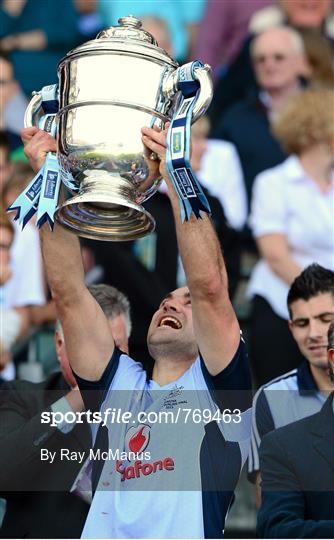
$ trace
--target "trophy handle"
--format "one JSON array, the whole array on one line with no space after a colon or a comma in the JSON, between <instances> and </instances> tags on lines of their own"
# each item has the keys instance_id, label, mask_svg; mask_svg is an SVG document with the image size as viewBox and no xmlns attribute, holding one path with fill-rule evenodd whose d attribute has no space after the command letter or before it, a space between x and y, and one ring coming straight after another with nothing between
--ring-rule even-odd
<instances>
[{"instance_id":1,"label":"trophy handle","mask_svg":"<svg viewBox=\"0 0 334 540\"><path fill-rule=\"evenodd\" d=\"M35 120L36 115L39 111L41 109L42 101L42 96L41 92L33 92L33 96L28 105L25 112L24 119L24 126L27 127L32 127L36 125Z\"/></svg>"},{"instance_id":2,"label":"trophy handle","mask_svg":"<svg viewBox=\"0 0 334 540\"><path fill-rule=\"evenodd\" d=\"M207 63L202 67L197 67L194 71L194 77L199 81L200 87L200 91L192 113L192 123L196 122L199 118L205 114L212 100L213 94L213 85L211 75L211 68ZM180 68L178 68L171 73L170 72L163 82L162 91L165 96L169 99L173 98L177 92L178 74Z\"/></svg>"},{"instance_id":3,"label":"trophy handle","mask_svg":"<svg viewBox=\"0 0 334 540\"><path fill-rule=\"evenodd\" d=\"M207 63L202 67L195 68L194 72L195 78L199 81L200 85L200 90L198 98L194 106L192 117L192 123L196 122L198 119L204 115L209 107L213 97L213 85L211 75L211 68Z\"/></svg>"}]
</instances>

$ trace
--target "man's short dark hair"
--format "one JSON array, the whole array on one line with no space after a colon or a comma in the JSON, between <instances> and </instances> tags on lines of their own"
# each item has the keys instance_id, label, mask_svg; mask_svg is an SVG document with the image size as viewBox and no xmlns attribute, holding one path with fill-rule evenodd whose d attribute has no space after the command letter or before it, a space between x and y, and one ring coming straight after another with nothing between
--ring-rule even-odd
<instances>
[{"instance_id":1,"label":"man's short dark hair","mask_svg":"<svg viewBox=\"0 0 334 540\"><path fill-rule=\"evenodd\" d=\"M287 302L290 316L291 318L291 304L300 299L307 301L311 298L324 293L330 293L334 295L334 272L319 265L320 264L313 263L304 269L300 275L296 277L290 288L287 299Z\"/></svg>"}]
</instances>

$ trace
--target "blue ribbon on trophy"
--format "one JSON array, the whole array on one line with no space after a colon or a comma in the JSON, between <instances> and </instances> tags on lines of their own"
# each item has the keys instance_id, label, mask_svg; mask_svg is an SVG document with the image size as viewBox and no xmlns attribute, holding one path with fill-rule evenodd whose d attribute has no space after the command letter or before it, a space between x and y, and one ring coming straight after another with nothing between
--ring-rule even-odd
<instances>
[{"instance_id":1,"label":"blue ribbon on trophy","mask_svg":"<svg viewBox=\"0 0 334 540\"><path fill-rule=\"evenodd\" d=\"M37 224L40 228L46 220L52 230L54 223L54 214L57 206L61 181L59 170L59 165L55 154L49 151L43 166L29 184L6 211L16 211L16 215L14 219L18 220L23 229L33 215L37 212ZM42 107L45 114L39 119L39 128L49 133L54 137L56 136L56 126L55 119L59 106L57 97L58 85L50 85L43 88L41 92L42 98Z\"/></svg>"},{"instance_id":2,"label":"blue ribbon on trophy","mask_svg":"<svg viewBox=\"0 0 334 540\"><path fill-rule=\"evenodd\" d=\"M201 211L211 214L211 210L206 197L190 165L190 142L192 113L196 102L200 87L198 80L195 77L195 69L204 65L200 62L196 61L181 66L178 70L178 77L177 88L181 93L181 99L178 107L173 116L167 135L167 146L166 159L167 167L180 200L182 222L189 219L192 213L198 218L201 218Z\"/></svg>"},{"instance_id":3,"label":"blue ribbon on trophy","mask_svg":"<svg viewBox=\"0 0 334 540\"><path fill-rule=\"evenodd\" d=\"M43 175L37 212L37 226L40 227L47 221L52 230L54 226L54 215L58 202L59 193L61 181L59 170L59 165L55 154L48 152L43 168Z\"/></svg>"}]
</instances>

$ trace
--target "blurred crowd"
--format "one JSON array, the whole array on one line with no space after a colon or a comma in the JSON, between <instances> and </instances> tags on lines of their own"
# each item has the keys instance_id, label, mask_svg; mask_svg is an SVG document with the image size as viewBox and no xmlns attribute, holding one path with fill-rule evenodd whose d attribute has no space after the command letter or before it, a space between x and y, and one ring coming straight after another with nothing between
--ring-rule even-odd
<instances>
[{"instance_id":1,"label":"blurred crowd","mask_svg":"<svg viewBox=\"0 0 334 540\"><path fill-rule=\"evenodd\" d=\"M57 81L57 63L69 50L94 37L103 28L117 24L119 17L130 14L141 18L144 28L155 36L159 45L180 63L196 59L211 65L214 82L214 97L207 115L194 125L192 131L192 166L208 195L213 219L223 250L229 275L230 293L248 342L254 389L299 366L303 357L288 327L287 297L290 286L303 269L315 262L327 269L334 270L334 14L332 0L167 0L163 1L115 0L0 0L0 184L1 194L0 233L0 296L1 322L0 349L0 381L25 378L37 383L58 366L53 347L38 351L32 346L41 334L51 332L57 316L44 275L37 228L32 219L21 233L16 221L4 211L34 176L23 153L20 131L24 124L24 114L32 92ZM123 243L81 241L87 284L104 283L118 287L130 300L133 325L129 346L131 353L151 369L146 346L146 330L152 315L160 301L169 291L184 284L184 274L178 253L171 207L164 187L144 205L157 221L156 232L138 241Z\"/></svg>"}]
</instances>

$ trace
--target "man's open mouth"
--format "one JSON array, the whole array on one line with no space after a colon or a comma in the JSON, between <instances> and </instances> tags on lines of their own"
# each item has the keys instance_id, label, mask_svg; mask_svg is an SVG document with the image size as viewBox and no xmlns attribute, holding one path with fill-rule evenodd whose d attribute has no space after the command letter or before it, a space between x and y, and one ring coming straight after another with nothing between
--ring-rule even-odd
<instances>
[{"instance_id":1,"label":"man's open mouth","mask_svg":"<svg viewBox=\"0 0 334 540\"><path fill-rule=\"evenodd\" d=\"M174 317L170 316L164 316L160 321L158 325L160 327L166 326L170 327L174 329L181 329L182 327L182 325L180 321Z\"/></svg>"},{"instance_id":2,"label":"man's open mouth","mask_svg":"<svg viewBox=\"0 0 334 540\"><path fill-rule=\"evenodd\" d=\"M327 346L325 345L314 345L309 347L309 350L313 351L326 350L327 350Z\"/></svg>"}]
</instances>

